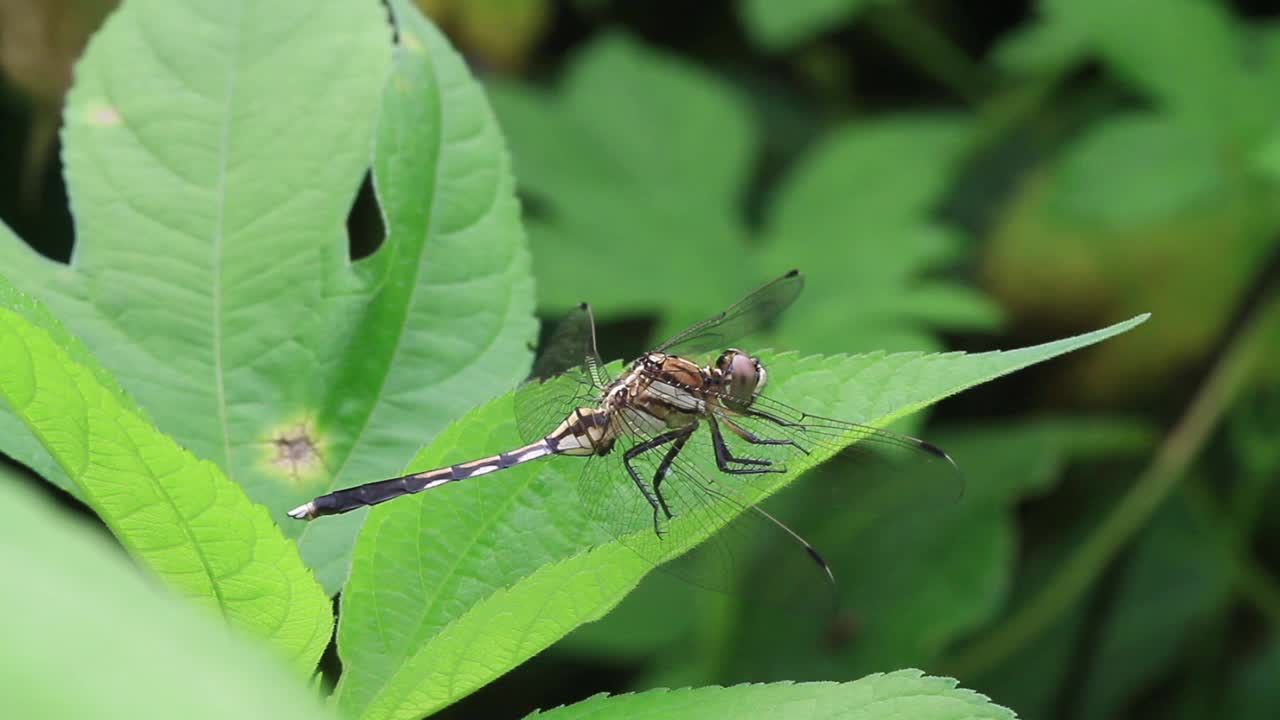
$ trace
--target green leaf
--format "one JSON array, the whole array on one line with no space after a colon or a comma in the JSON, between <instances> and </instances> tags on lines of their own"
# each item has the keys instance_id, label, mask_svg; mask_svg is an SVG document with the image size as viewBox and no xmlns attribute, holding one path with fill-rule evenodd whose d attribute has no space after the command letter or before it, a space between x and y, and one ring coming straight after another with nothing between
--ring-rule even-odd
<instances>
[{"instance_id":1,"label":"green leaf","mask_svg":"<svg viewBox=\"0 0 1280 720\"><path fill-rule=\"evenodd\" d=\"M843 612L857 621L856 636L836 649L823 646L829 629L827 618L779 613L777 592L767 584L735 604L733 616L720 619L719 645L710 656L725 659L704 676L678 679L682 682L727 682L739 678L775 679L784 673L812 677L857 676L886 665L936 665L942 650L966 633L991 620L1003 606L1012 580L1018 543L1015 505L1028 496L1045 492L1058 479L1068 458L1140 450L1150 435L1131 422L1093 418L1042 418L970 429L931 432L929 438L951 453L968 482L961 502L947 506L914 501L884 513L882 502L828 502L834 487L874 483L875 467L829 467L822 469L840 475L825 482L799 483L799 504L810 512L788 515L788 523L824 552L840 583ZM909 478L895 477L889 481L901 483Z\"/></svg>"},{"instance_id":2,"label":"green leaf","mask_svg":"<svg viewBox=\"0 0 1280 720\"><path fill-rule=\"evenodd\" d=\"M1249 62L1249 47L1244 30L1224 4L1198 0L1135 0L1119 3L1102 0L1042 0L1041 9L1050 22L1062 25L1062 34L1087 38L1090 46L1112 70L1144 92L1166 110L1208 136L1230 139L1250 138L1269 126L1277 104L1269 91L1268 78Z\"/></svg>"},{"instance_id":3,"label":"green leaf","mask_svg":"<svg viewBox=\"0 0 1280 720\"><path fill-rule=\"evenodd\" d=\"M309 495L397 473L430 436L483 399L507 390L527 374L536 327L533 317L533 286L508 160L489 104L462 61L442 36L410 3L391 3L401 40L377 129L373 178L390 232L382 249L359 269L376 285L346 346L338 376L330 386L319 424L343 429L325 454L331 473L322 487L311 485ZM305 557L332 590L345 576L349 545L365 514L355 512L332 523L304 525L298 540Z\"/></svg>"},{"instance_id":4,"label":"green leaf","mask_svg":"<svg viewBox=\"0 0 1280 720\"><path fill-rule=\"evenodd\" d=\"M835 353L855 337L860 346L894 349L920 347L928 326L956 329L992 328L1000 317L997 309L974 290L944 279L921 280L921 274L942 269L960 255L965 241L932 219L936 206L964 156L971 125L957 115L921 114L892 117L846 125L828 134L792 168L769 205L765 221L761 265L782 268L789 263L807 271L806 312L787 316L779 343ZM831 317L842 317L840 332L831 332Z\"/></svg>"},{"instance_id":5,"label":"green leaf","mask_svg":"<svg viewBox=\"0 0 1280 720\"><path fill-rule=\"evenodd\" d=\"M861 308L854 321L837 333L791 315L781 325L797 324L788 342L801 338L823 349L858 347L920 347L920 331L903 332L901 319L967 329L994 325L996 310L970 289L921 276L955 260L961 244L931 218L961 159L970 126L955 116L923 114L845 125L819 141L772 192L763 237L752 239L742 207L760 142L744 102L731 85L697 67L644 46L624 36L612 35L589 45L573 58L557 93L509 85L492 87L494 101L512 146L522 190L534 199L529 223L541 308L557 311L589 299L601 320L662 312L661 334L686 325L762 280L797 266L811 275L810 289L826 300L818 308ZM629 272L629 268L655 267L654 258L665 258L660 272Z\"/></svg>"},{"instance_id":6,"label":"green leaf","mask_svg":"<svg viewBox=\"0 0 1280 720\"><path fill-rule=\"evenodd\" d=\"M732 258L743 251L746 229L738 213L748 173L756 159L758 137L742 96L698 66L656 53L626 36L614 34L592 42L574 56L558 93L548 94L500 84L490 91L511 144L521 187L544 205L546 219L529 221L540 307L563 310L587 298L608 316L660 308L673 301L703 308L743 289L719 273L706 274L698 256ZM621 268L642 267L679 248L683 262L664 264L662 273L619 272ZM676 288L686 297L663 298L664 291Z\"/></svg>"},{"instance_id":7,"label":"green leaf","mask_svg":"<svg viewBox=\"0 0 1280 720\"><path fill-rule=\"evenodd\" d=\"M1228 192L1227 170L1218 156L1219 148L1207 136L1192 131L1168 117L1144 113L1132 113L1110 119L1091 130L1068 150L1055 174L1051 209L1079 224L1124 227L1168 218L1214 201L1216 193Z\"/></svg>"},{"instance_id":8,"label":"green leaf","mask_svg":"<svg viewBox=\"0 0 1280 720\"><path fill-rule=\"evenodd\" d=\"M327 644L333 623L329 602L278 527L211 463L198 460L149 424L89 357L42 309L0 281L0 395L77 486L79 496L102 518L123 545L175 590L222 615L234 626L267 640L303 674L311 672Z\"/></svg>"},{"instance_id":9,"label":"green leaf","mask_svg":"<svg viewBox=\"0 0 1280 720\"><path fill-rule=\"evenodd\" d=\"M1155 516L1124 569L1116 595L1098 633L1098 643L1091 656L1088 677L1078 699L1081 717L1100 718L1115 717L1135 697L1156 683L1178 660L1198 628L1208 628L1231 599L1233 552L1204 510L1191 507L1184 496L1178 496ZM1169 632L1170 628L1180 628L1178 633Z\"/></svg>"},{"instance_id":10,"label":"green leaf","mask_svg":"<svg viewBox=\"0 0 1280 720\"><path fill-rule=\"evenodd\" d=\"M812 37L823 31L852 20L873 4L871 0L794 0L790 2L772 2L768 0L739 0L739 12L746 27L756 44L770 50L779 50L795 45Z\"/></svg>"},{"instance_id":11,"label":"green leaf","mask_svg":"<svg viewBox=\"0 0 1280 720\"><path fill-rule=\"evenodd\" d=\"M535 328L527 254L502 143L483 97L456 55L425 25L406 36L393 81L387 85L391 34L382 5L361 0L240 3L213 15L197 0L137 0L124 5L93 40L80 63L67 104L64 157L78 239L71 268L40 260L1 236L0 257L24 263L14 282L46 303L93 351L160 427L196 454L208 458L281 521L287 509L336 486L396 472L446 421L519 381L527 371ZM311 530L288 521L304 556L330 593L341 587L361 513ZM352 264L344 229L348 209L370 161L376 117L379 123L373 173L389 236L373 256Z\"/></svg>"},{"instance_id":12,"label":"green leaf","mask_svg":"<svg viewBox=\"0 0 1280 720\"><path fill-rule=\"evenodd\" d=\"M896 512L884 512L886 502L860 503L860 495L836 490L874 485L874 467L830 465L818 471L826 477L789 488L784 522L818 546L835 570L841 589L842 606L858 618L856 636L843 650L833 651L827 642L813 642L830 630L825 616L794 620L779 612L779 601L770 594L775 586L764 582L730 603L697 602L698 590L666 573L652 573L604 619L579 628L555 646L556 652L630 661L676 657L693 660L680 670L665 662L637 684L698 685L784 676L835 677L856 675L887 664L933 665L939 648L978 623L987 621L1003 603L1013 570L1012 555L1017 540L1013 507L1022 498L1048 490L1068 458L1110 456L1147 447L1151 434L1135 422L1094 418L1032 418L969 429L931 431L928 436L956 459L969 481L961 503L897 502ZM789 557L785 550L748 559L756 571L778 578L776 563ZM899 475L888 482L900 485L905 478ZM935 571L941 565L952 569L947 574Z\"/></svg>"},{"instance_id":13,"label":"green leaf","mask_svg":"<svg viewBox=\"0 0 1280 720\"><path fill-rule=\"evenodd\" d=\"M1280 707L1280 685L1274 681L1280 674L1280 643L1272 639L1263 649L1247 660L1242 672L1235 673L1227 690L1223 716L1239 720L1265 720L1273 715L1276 707Z\"/></svg>"},{"instance_id":14,"label":"green leaf","mask_svg":"<svg viewBox=\"0 0 1280 720\"><path fill-rule=\"evenodd\" d=\"M1002 39L994 50L994 60L999 67L1010 72L1050 74L1063 71L1082 60L1089 49L1088 38L1068 23L1058 22L1045 18L1039 18L1034 21L1017 27Z\"/></svg>"},{"instance_id":15,"label":"green leaf","mask_svg":"<svg viewBox=\"0 0 1280 720\"><path fill-rule=\"evenodd\" d=\"M338 706L348 715L372 718L417 717L449 704L537 653L580 624L601 617L637 584L650 567L628 548L604 537L577 503L573 482L581 466L568 458L514 467L499 475L446 487L382 506L371 513L356 548L351 579L344 592L339 637L344 673L336 693ZM1145 316L1092 333L1031 348L1003 353L926 355L918 353L801 358L793 354L764 355L770 369L770 390L777 398L811 412L881 425L970 386L1124 331L1143 321ZM488 454L518 444L508 398L480 407L440 435L411 467L439 466Z\"/></svg>"},{"instance_id":16,"label":"green leaf","mask_svg":"<svg viewBox=\"0 0 1280 720\"><path fill-rule=\"evenodd\" d=\"M578 703L528 716L553 720L582 720L627 717L697 718L720 717L746 720L803 718L807 720L881 718L888 716L925 720L966 719L1010 720L1016 716L1011 710L994 704L978 693L957 688L953 679L925 676L918 670L903 670L891 673L871 675L850 683L787 683L654 691L616 696L598 695Z\"/></svg>"},{"instance_id":17,"label":"green leaf","mask_svg":"<svg viewBox=\"0 0 1280 720\"><path fill-rule=\"evenodd\" d=\"M329 716L295 674L287 673L270 654L227 632L225 627L146 580L103 536L48 505L17 484L0 481L0 572L7 586L0 599L0 691L7 716L23 718L113 717L134 719L264 717L283 720Z\"/></svg>"}]
</instances>

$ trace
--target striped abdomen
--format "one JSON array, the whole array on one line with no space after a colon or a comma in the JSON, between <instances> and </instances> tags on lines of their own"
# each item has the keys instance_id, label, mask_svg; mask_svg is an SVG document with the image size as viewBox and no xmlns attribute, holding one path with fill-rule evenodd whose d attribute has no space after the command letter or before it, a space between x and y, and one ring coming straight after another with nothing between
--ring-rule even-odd
<instances>
[{"instance_id":1,"label":"striped abdomen","mask_svg":"<svg viewBox=\"0 0 1280 720\"><path fill-rule=\"evenodd\" d=\"M507 452L467 462L369 483L328 493L289 511L291 517L308 520L318 517L343 513L363 507L378 504L405 495L424 491L451 482L473 478L552 454L585 455L607 451L613 440L609 435L607 413L590 408L579 408L545 438Z\"/></svg>"}]
</instances>

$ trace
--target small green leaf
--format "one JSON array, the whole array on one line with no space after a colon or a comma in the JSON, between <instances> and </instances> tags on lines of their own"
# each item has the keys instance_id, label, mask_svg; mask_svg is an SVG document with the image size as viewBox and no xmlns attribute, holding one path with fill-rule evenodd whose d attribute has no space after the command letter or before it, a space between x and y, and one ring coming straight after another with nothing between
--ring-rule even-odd
<instances>
[{"instance_id":1,"label":"small green leaf","mask_svg":"<svg viewBox=\"0 0 1280 720\"><path fill-rule=\"evenodd\" d=\"M148 423L89 356L41 308L0 280L0 395L61 467L87 504L102 518L123 545L174 589L223 615L235 626L267 640L302 673L310 673L328 642L333 619L327 598L264 509L254 504L211 463L198 460Z\"/></svg>"},{"instance_id":2,"label":"small green leaf","mask_svg":"<svg viewBox=\"0 0 1280 720\"><path fill-rule=\"evenodd\" d=\"M794 0L790 2L779 2L768 0L739 0L739 13L752 38L758 45L771 50L780 50L800 43L823 31L851 20L873 4L873 0Z\"/></svg>"},{"instance_id":3,"label":"small green leaf","mask_svg":"<svg viewBox=\"0 0 1280 720\"><path fill-rule=\"evenodd\" d=\"M609 539L588 520L573 488L580 465L567 457L539 464L534 463L389 503L372 511L356 546L351 579L344 593L338 642L345 671L336 693L338 706L348 715L370 718L415 718L456 701L551 644L578 625L602 616L639 582L650 567L627 547ZM973 355L916 353L802 358L790 353L764 356L770 370L770 392L780 400L814 413L882 425L968 387L1120 333L1143 321L1145 316L1089 334L1021 350ZM481 407L441 434L411 467L433 467L489 454L518 445L509 398Z\"/></svg>"},{"instance_id":4,"label":"small green leaf","mask_svg":"<svg viewBox=\"0 0 1280 720\"><path fill-rule=\"evenodd\" d=\"M278 720L321 718L329 715L295 674L285 671L274 657L231 633L207 614L157 588L98 533L51 507L16 484L0 481L0 573L7 583L0 599L0 693L7 718L109 717L134 719L268 717Z\"/></svg>"},{"instance_id":5,"label":"small green leaf","mask_svg":"<svg viewBox=\"0 0 1280 720\"><path fill-rule=\"evenodd\" d=\"M927 676L917 670L902 670L892 673L871 675L849 683L785 683L672 690L654 690L641 693L615 696L598 695L578 703L528 716L548 720L585 720L614 718L659 717L673 720L717 717L750 720L754 719L857 720L889 717L922 720L1011 720L1017 716L1010 710L992 703L983 695L959 688L953 679Z\"/></svg>"}]
</instances>

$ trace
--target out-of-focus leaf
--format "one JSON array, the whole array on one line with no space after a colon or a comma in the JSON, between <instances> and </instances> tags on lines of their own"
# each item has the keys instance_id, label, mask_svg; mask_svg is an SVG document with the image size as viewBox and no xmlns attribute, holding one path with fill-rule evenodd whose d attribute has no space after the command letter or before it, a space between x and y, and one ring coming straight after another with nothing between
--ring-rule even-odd
<instances>
[{"instance_id":1,"label":"out-of-focus leaf","mask_svg":"<svg viewBox=\"0 0 1280 720\"><path fill-rule=\"evenodd\" d=\"M825 30L851 20L873 4L873 0L794 0L790 2L775 2L768 0L739 0L738 6L740 15L753 40L759 45L770 50L779 50L799 43Z\"/></svg>"},{"instance_id":2,"label":"out-of-focus leaf","mask_svg":"<svg viewBox=\"0 0 1280 720\"><path fill-rule=\"evenodd\" d=\"M112 547L17 484L0 481L0 573L6 580L0 599L0 689L6 716L17 718L190 718L269 717L281 720L329 717L298 677L282 668L276 659L231 633L208 614L189 606L140 577L136 568Z\"/></svg>"},{"instance_id":3,"label":"out-of-focus leaf","mask_svg":"<svg viewBox=\"0 0 1280 720\"><path fill-rule=\"evenodd\" d=\"M1219 157L1219 147L1207 136L1195 132L1165 116L1142 113L1115 117L1093 129L1072 147L1055 171L1049 210L1079 224L1106 227L1129 227L1139 223L1156 221L1214 203L1216 195L1227 189L1226 168Z\"/></svg>"},{"instance_id":4,"label":"out-of-focus leaf","mask_svg":"<svg viewBox=\"0 0 1280 720\"><path fill-rule=\"evenodd\" d=\"M1103 119L1057 156L1044 174L1030 176L996 227L985 263L991 289L1023 322L1053 320L1066 326L1089 326L1110 317L1125 317L1139 307L1162 318L1144 343L1120 342L1081 358L1068 379L1054 383L1066 393L1092 401L1159 385L1198 359L1215 340L1273 246L1279 224L1277 184L1258 180L1268 174L1268 150L1257 146L1272 132L1280 101L1271 89L1280 78L1280 46L1273 32L1255 32L1236 19L1228 5L1198 0L1041 0L1041 36L1082 45L1081 59L1091 55L1150 101L1151 108Z\"/></svg>"},{"instance_id":5,"label":"out-of-focus leaf","mask_svg":"<svg viewBox=\"0 0 1280 720\"><path fill-rule=\"evenodd\" d=\"M1155 515L1124 571L1116 597L1097 636L1099 642L1089 662L1086 683L1079 696L1079 717L1104 719L1115 716L1127 702L1157 679L1160 673L1176 660L1184 642L1197 626L1201 626L1218 613L1230 596L1232 559L1231 550L1203 512L1190 507L1180 495Z\"/></svg>"},{"instance_id":6,"label":"out-of-focus leaf","mask_svg":"<svg viewBox=\"0 0 1280 720\"><path fill-rule=\"evenodd\" d=\"M1095 403L1155 387L1201 356L1219 334L1274 245L1271 233L1280 226L1280 217L1271 209L1275 193L1226 170L1223 177L1234 177L1231 183L1198 201L1140 222L1106 225L1064 215L1056 198L1061 162L1046 173L1030 177L995 228L982 263L987 287L1021 321L1086 326L1100 318L1121 317L1137 308L1151 311L1156 318L1140 343L1123 340L1074 359L1066 376L1051 384L1055 391L1078 402ZM1108 175L1136 165L1123 161L1123 155L1111 167L1102 155L1074 167L1070 187L1085 188L1092 182L1115 188L1117 200L1108 204L1099 193L1085 191L1117 218L1127 214L1126 197L1147 198L1149 208L1168 204L1174 195L1191 196L1196 183L1191 176L1177 193L1135 193L1109 184Z\"/></svg>"},{"instance_id":7,"label":"out-of-focus leaf","mask_svg":"<svg viewBox=\"0 0 1280 720\"><path fill-rule=\"evenodd\" d=\"M1062 25L1062 32L1082 36L1110 69L1139 88L1180 121L1211 137L1238 140L1253 137L1269 126L1278 103L1257 63L1250 63L1247 36L1227 5L1199 0L1136 0L1120 3L1103 0L1041 0L1041 10L1053 23Z\"/></svg>"},{"instance_id":8,"label":"out-of-focus leaf","mask_svg":"<svg viewBox=\"0 0 1280 720\"><path fill-rule=\"evenodd\" d=\"M522 190L532 198L530 228L542 307L556 311L589 299L602 319L662 312L661 335L715 311L758 282L796 266L811 275L809 323L792 313L781 326L798 323L796 332L785 336L791 345L829 350L921 347L928 322L956 329L988 328L996 321L994 308L966 287L924 276L955 260L958 239L930 219L960 160L969 125L956 116L919 114L844 126L818 142L773 193L762 238L750 239L741 203L759 144L742 99L725 83L699 69L619 36L610 36L579 52L555 94L505 84L494 88L495 104L511 141ZM904 328L903 318L922 326Z\"/></svg>"},{"instance_id":9,"label":"out-of-focus leaf","mask_svg":"<svg viewBox=\"0 0 1280 720\"><path fill-rule=\"evenodd\" d=\"M1242 671L1234 675L1227 690L1220 716L1234 720L1268 720L1275 715L1276 708L1280 708L1280 684L1275 681L1280 675L1280 642L1273 641L1246 662Z\"/></svg>"},{"instance_id":10,"label":"out-of-focus leaf","mask_svg":"<svg viewBox=\"0 0 1280 720\"><path fill-rule=\"evenodd\" d=\"M820 477L793 486L790 507L802 507L784 518L803 534L822 527L825 538L809 537L838 569L842 595L850 598L854 612L845 615L858 625L848 647L839 654L813 639L823 629L797 626L784 620L786 607L768 598L772 563L761 570L761 583L729 606L741 605L737 620L722 617L723 609L710 602L697 604L699 590L664 573L653 573L606 618L583 627L557 645L557 650L606 658L682 657L695 660L674 670L668 662L648 673L643 684L691 685L759 678L794 674L795 667L806 667L806 677L840 677L881 663L880 652L900 663L927 663L935 654L914 649L922 641L907 632L887 632L886 627L907 628L946 639L967 628L966 614L978 614L985 620L1004 599L1014 536L1010 506L1020 498L1045 491L1068 459L1096 458L1139 450L1151 442L1150 432L1133 421L1084 418L1047 418L968 430L940 431L929 435L957 459L969 483L960 504L898 503L899 507L928 515L904 534L893 528L902 524L896 515L869 522L858 506L832 507L829 492L808 492L842 483L867 485L869 468L855 464L818 470ZM910 605L884 604L877 596L896 598L922 592L928 597L934 585L951 594L945 612L927 611L936 621L932 632L912 619ZM957 560L970 566L972 576L985 574L998 580L983 586L972 582L953 588L933 570L955 546L972 549ZM720 629L730 647L707 650L708 639L688 628L690 609L706 606L702 626ZM883 570L923 555L926 564L912 564L907 571L888 573ZM873 548L858 558L840 549L851 546ZM715 668L714 657L734 657L727 667ZM786 553L771 553L759 563L787 557ZM929 537L945 544L940 548L929 546ZM888 482L910 482L910 478L898 476ZM789 630L768 631L780 623ZM673 605L686 610L673 614ZM911 590L896 589L905 582Z\"/></svg>"},{"instance_id":11,"label":"out-of-focus leaf","mask_svg":"<svg viewBox=\"0 0 1280 720\"><path fill-rule=\"evenodd\" d=\"M501 84L492 88L493 100L511 144L521 188L535 198L539 210L529 224L541 308L560 310L589 299L605 317L681 305L706 310L744 288L733 274L706 271L729 261L751 281L750 265L739 207L756 151L757 138L743 99L725 84L698 67L658 53L623 35L607 35L576 53L556 94Z\"/></svg>"},{"instance_id":12,"label":"out-of-focus leaf","mask_svg":"<svg viewBox=\"0 0 1280 720\"><path fill-rule=\"evenodd\" d=\"M1088 49L1087 37L1069 24L1041 18L1012 30L994 50L994 59L997 65L1010 72L1029 73L1049 73L1069 68L1083 57Z\"/></svg>"},{"instance_id":13,"label":"out-of-focus leaf","mask_svg":"<svg viewBox=\"0 0 1280 720\"><path fill-rule=\"evenodd\" d=\"M0 257L13 264L13 282L44 301L86 343L160 427L196 454L208 458L276 515L331 487L395 472L446 421L519 381L527 369L534 326L528 259L501 139L483 96L458 57L426 23L402 33L396 79L386 88L391 32L383 6L361 0L291 0L246 6L243 13L209 13L202 1L134 0L110 19L82 59L67 107L64 156L78 239L71 268L45 261L0 232ZM352 264L343 228L351 201L369 164L375 117L380 117L374 171L389 237L373 256ZM345 577L359 514L310 530L288 521L308 562L332 593Z\"/></svg>"},{"instance_id":14,"label":"out-of-focus leaf","mask_svg":"<svg viewBox=\"0 0 1280 720\"><path fill-rule=\"evenodd\" d=\"M921 115L886 118L845 126L823 139L795 165L769 205L763 236L762 264L766 267L799 266L809 277L804 311L788 315L779 344L831 352L847 351L849 338L856 338L863 348L902 349L927 345L926 328L970 329L994 327L999 311L980 295L962 284L941 279L922 280L921 274L941 270L956 259L965 243L930 217L960 162L969 136L969 124L958 115Z\"/></svg>"},{"instance_id":15,"label":"out-of-focus leaf","mask_svg":"<svg viewBox=\"0 0 1280 720\"><path fill-rule=\"evenodd\" d=\"M123 545L176 591L221 614L234 626L267 640L303 675L312 671L330 637L332 616L329 602L278 527L211 463L197 460L149 424L77 343L60 343L67 334L39 307L0 280L0 396L58 463L88 505L102 518Z\"/></svg>"},{"instance_id":16,"label":"out-of-focus leaf","mask_svg":"<svg viewBox=\"0 0 1280 720\"><path fill-rule=\"evenodd\" d=\"M530 51L546 32L551 13L547 0L414 0L417 7L437 25L457 39L463 53L479 57L485 64L508 70L522 67L527 62Z\"/></svg>"},{"instance_id":17,"label":"out-of-focus leaf","mask_svg":"<svg viewBox=\"0 0 1280 720\"><path fill-rule=\"evenodd\" d=\"M626 717L650 717L699 719L708 717L778 719L802 718L806 720L878 718L888 716L926 720L1010 720L1016 716L1010 709L992 703L984 696L956 687L955 680L926 676L915 670L904 670L891 673L871 675L850 683L787 683L654 691L616 696L598 695L578 703L529 716L549 720L587 720Z\"/></svg>"},{"instance_id":18,"label":"out-of-focus leaf","mask_svg":"<svg viewBox=\"0 0 1280 720\"><path fill-rule=\"evenodd\" d=\"M576 500L573 481L581 466L564 457L538 465L520 465L496 477L446 487L387 504L372 512L357 545L352 576L344 594L338 645L345 670L336 694L339 707L350 716L416 718L453 702L540 651L582 623L596 619L613 607L651 569L633 551L615 541L605 542ZM1139 318L1083 336L1022 350L965 356L908 354L798 358L795 354L767 355L772 391L779 399L820 414L882 425L969 386L1130 329L1144 318ZM437 438L412 467L436 466L479 456L518 444L509 402L501 400L475 411ZM700 538L713 528L698 528Z\"/></svg>"},{"instance_id":19,"label":"out-of-focus leaf","mask_svg":"<svg viewBox=\"0 0 1280 720\"><path fill-rule=\"evenodd\" d=\"M877 666L930 665L948 644L992 618L1006 600L1014 568L1017 541L1013 508L1021 498L1048 490L1069 458L1139 450L1150 436L1131 421L1085 418L1044 420L930 434L956 460L964 474L967 488L959 504L947 505L916 497L894 504L890 513L878 511L874 496L862 502L824 503L823 486L848 485L852 489L874 482L878 467L852 465L823 467L822 474L840 473L840 477L816 478L791 490L800 492L806 512L791 519L795 527L820 549L837 574L844 616L854 624L851 635L832 648L826 618L779 613L774 590L767 581L737 604L741 611L717 656L727 659L719 675L690 682L729 682L744 678L776 679L789 676L832 678L862 675ZM881 485L902 484L906 493L918 494L909 477L894 475ZM775 574L776 561L758 571L760 580Z\"/></svg>"}]
</instances>

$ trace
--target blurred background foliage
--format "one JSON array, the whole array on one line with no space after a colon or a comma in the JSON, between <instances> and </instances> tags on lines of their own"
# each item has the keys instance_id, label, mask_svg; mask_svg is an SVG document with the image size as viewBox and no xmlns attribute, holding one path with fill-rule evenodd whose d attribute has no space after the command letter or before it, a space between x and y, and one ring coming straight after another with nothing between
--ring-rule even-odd
<instances>
[{"instance_id":1,"label":"blurred background foliage","mask_svg":"<svg viewBox=\"0 0 1280 720\"><path fill-rule=\"evenodd\" d=\"M460 716L575 701L597 690L773 680L845 679L906 666L952 675L1030 718L1276 717L1280 710L1280 501L1272 489L1280 468L1280 326L1280 7L1247 0L1055 0L966 3L949 0L818 0L682 3L603 0L419 0L487 82L513 156L545 319L586 298L597 308L607 357L627 356L787 267L809 274L808 290L775 337L779 346L809 352L994 349L1049 339L1151 311L1154 318L1137 330L1094 349L967 393L938 407L921 430L956 456L968 478L964 498L943 510L885 513L804 501L806 531L857 572L844 578L844 610L831 622L773 606L777 580L764 571L738 596L711 595L657 572L615 612L448 712ZM66 261L74 238L60 172L57 128L73 60L114 3L109 0L0 0L0 217L43 254ZM368 254L383 233L368 187L351 213L353 255ZM832 480L857 470L823 469Z\"/></svg>"}]
</instances>

